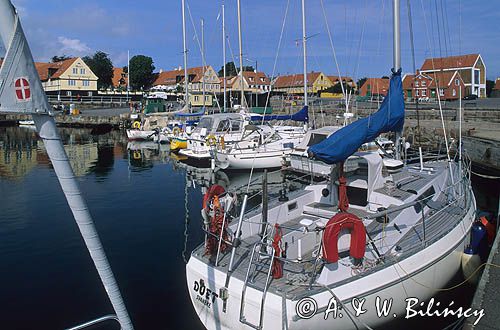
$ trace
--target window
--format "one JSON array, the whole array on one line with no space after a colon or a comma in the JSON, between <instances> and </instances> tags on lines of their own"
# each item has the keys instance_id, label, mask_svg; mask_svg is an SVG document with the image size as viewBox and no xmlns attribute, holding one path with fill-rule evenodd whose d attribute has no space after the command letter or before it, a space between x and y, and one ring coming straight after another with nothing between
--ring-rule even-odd
<instances>
[{"instance_id":1,"label":"window","mask_svg":"<svg viewBox=\"0 0 500 330\"><path fill-rule=\"evenodd\" d=\"M229 120L226 119L219 122L219 124L217 128L217 132L224 132L228 131L230 127L230 123Z\"/></svg>"},{"instance_id":2,"label":"window","mask_svg":"<svg viewBox=\"0 0 500 330\"><path fill-rule=\"evenodd\" d=\"M199 96L194 96L194 101L199 101Z\"/></svg>"},{"instance_id":3,"label":"window","mask_svg":"<svg viewBox=\"0 0 500 330\"><path fill-rule=\"evenodd\" d=\"M423 92L420 94L424 97L426 97L426 90L425 89L421 91Z\"/></svg>"},{"instance_id":4,"label":"window","mask_svg":"<svg viewBox=\"0 0 500 330\"><path fill-rule=\"evenodd\" d=\"M415 87L419 87L419 81L415 81Z\"/></svg>"},{"instance_id":5,"label":"window","mask_svg":"<svg viewBox=\"0 0 500 330\"><path fill-rule=\"evenodd\" d=\"M455 79L455 84L456 86L460 86L460 80L459 79Z\"/></svg>"},{"instance_id":6,"label":"window","mask_svg":"<svg viewBox=\"0 0 500 330\"><path fill-rule=\"evenodd\" d=\"M66 96L72 96L72 92L71 91L67 91L66 94Z\"/></svg>"},{"instance_id":7,"label":"window","mask_svg":"<svg viewBox=\"0 0 500 330\"><path fill-rule=\"evenodd\" d=\"M421 84L422 87L425 87L426 86L426 82L424 81L422 81Z\"/></svg>"},{"instance_id":8,"label":"window","mask_svg":"<svg viewBox=\"0 0 500 330\"><path fill-rule=\"evenodd\" d=\"M86 71L85 68L81 68L80 70L80 74L84 75Z\"/></svg>"},{"instance_id":9,"label":"window","mask_svg":"<svg viewBox=\"0 0 500 330\"><path fill-rule=\"evenodd\" d=\"M416 90L416 95L418 98L419 94L419 90Z\"/></svg>"},{"instance_id":10,"label":"window","mask_svg":"<svg viewBox=\"0 0 500 330\"><path fill-rule=\"evenodd\" d=\"M76 81L74 80L69 80L68 83L69 86L76 86Z\"/></svg>"},{"instance_id":11,"label":"window","mask_svg":"<svg viewBox=\"0 0 500 330\"><path fill-rule=\"evenodd\" d=\"M78 68L73 68L72 71L73 74L78 74Z\"/></svg>"},{"instance_id":12,"label":"window","mask_svg":"<svg viewBox=\"0 0 500 330\"><path fill-rule=\"evenodd\" d=\"M440 96L444 96L444 89L441 89L439 90Z\"/></svg>"},{"instance_id":13,"label":"window","mask_svg":"<svg viewBox=\"0 0 500 330\"><path fill-rule=\"evenodd\" d=\"M91 86L90 85L90 84L89 80L83 80L82 82L82 86L87 87Z\"/></svg>"},{"instance_id":14,"label":"window","mask_svg":"<svg viewBox=\"0 0 500 330\"><path fill-rule=\"evenodd\" d=\"M88 94L89 97L93 96L92 93L92 91L89 91Z\"/></svg>"},{"instance_id":15,"label":"window","mask_svg":"<svg viewBox=\"0 0 500 330\"><path fill-rule=\"evenodd\" d=\"M452 96L456 96L456 91L454 88L452 91Z\"/></svg>"},{"instance_id":16,"label":"window","mask_svg":"<svg viewBox=\"0 0 500 330\"><path fill-rule=\"evenodd\" d=\"M240 131L241 123L241 121L232 121L231 124L231 131L236 132Z\"/></svg>"},{"instance_id":17,"label":"window","mask_svg":"<svg viewBox=\"0 0 500 330\"><path fill-rule=\"evenodd\" d=\"M478 70L474 70L474 82L475 84L479 84L480 82L480 71Z\"/></svg>"}]
</instances>

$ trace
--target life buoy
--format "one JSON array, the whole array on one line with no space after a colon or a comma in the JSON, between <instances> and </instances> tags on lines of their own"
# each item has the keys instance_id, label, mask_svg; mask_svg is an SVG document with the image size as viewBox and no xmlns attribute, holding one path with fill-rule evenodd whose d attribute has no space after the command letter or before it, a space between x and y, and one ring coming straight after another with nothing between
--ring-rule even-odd
<instances>
[{"instance_id":1,"label":"life buoy","mask_svg":"<svg viewBox=\"0 0 500 330\"><path fill-rule=\"evenodd\" d=\"M338 238L339 234L342 229L347 229L351 231L350 250L350 256L354 258L357 262L361 261L365 254L366 242L366 230L362 220L352 213L344 212L338 213L329 220L325 228L323 235L322 250L323 248L323 258L329 263L333 263L337 262L339 258L338 247Z\"/></svg>"},{"instance_id":2,"label":"life buoy","mask_svg":"<svg viewBox=\"0 0 500 330\"><path fill-rule=\"evenodd\" d=\"M179 135L181 131L181 129L177 126L175 126L172 131L174 135L175 136L179 136Z\"/></svg>"},{"instance_id":3,"label":"life buoy","mask_svg":"<svg viewBox=\"0 0 500 330\"><path fill-rule=\"evenodd\" d=\"M219 140L219 144L221 148L221 149L225 149L225 140L223 136L221 136Z\"/></svg>"},{"instance_id":4,"label":"life buoy","mask_svg":"<svg viewBox=\"0 0 500 330\"><path fill-rule=\"evenodd\" d=\"M217 142L217 138L212 134L211 133L208 137L207 135L206 141L209 146L215 146Z\"/></svg>"},{"instance_id":5,"label":"life buoy","mask_svg":"<svg viewBox=\"0 0 500 330\"><path fill-rule=\"evenodd\" d=\"M136 129L140 129L141 127L141 122L139 121L134 121L132 125L132 127Z\"/></svg>"},{"instance_id":6,"label":"life buoy","mask_svg":"<svg viewBox=\"0 0 500 330\"><path fill-rule=\"evenodd\" d=\"M141 159L141 152L139 151L133 151L133 160L134 158L136 160Z\"/></svg>"}]
</instances>

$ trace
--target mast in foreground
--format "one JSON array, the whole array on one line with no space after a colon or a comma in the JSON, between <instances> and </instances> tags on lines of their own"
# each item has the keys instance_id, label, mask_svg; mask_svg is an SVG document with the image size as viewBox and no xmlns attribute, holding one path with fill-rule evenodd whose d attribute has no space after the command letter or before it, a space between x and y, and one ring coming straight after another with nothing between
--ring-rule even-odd
<instances>
[{"instance_id":1,"label":"mast in foreground","mask_svg":"<svg viewBox=\"0 0 500 330\"><path fill-rule=\"evenodd\" d=\"M33 59L17 14L15 9L9 0L0 0L0 36L7 50L3 64L0 70L0 112L31 114L36 126L37 131L45 146L48 155L75 220L119 321L122 330L133 330L132 324L97 232L85 201L81 193L60 137L56 128L55 122L49 111L50 106L34 65Z\"/></svg>"}]
</instances>

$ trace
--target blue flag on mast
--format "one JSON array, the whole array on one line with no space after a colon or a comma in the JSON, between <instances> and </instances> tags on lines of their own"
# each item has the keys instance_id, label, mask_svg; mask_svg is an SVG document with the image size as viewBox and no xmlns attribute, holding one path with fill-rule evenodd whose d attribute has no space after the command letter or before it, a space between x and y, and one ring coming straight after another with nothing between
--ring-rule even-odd
<instances>
[{"instance_id":1,"label":"blue flag on mast","mask_svg":"<svg viewBox=\"0 0 500 330\"><path fill-rule=\"evenodd\" d=\"M343 161L356 152L362 144L373 141L382 133L393 131L402 131L404 123L404 97L402 87L401 70L392 73L388 93L381 105L378 111L367 117L358 120L342 128L323 141L309 148L309 152L312 156L329 164L331 164Z\"/></svg>"}]
</instances>

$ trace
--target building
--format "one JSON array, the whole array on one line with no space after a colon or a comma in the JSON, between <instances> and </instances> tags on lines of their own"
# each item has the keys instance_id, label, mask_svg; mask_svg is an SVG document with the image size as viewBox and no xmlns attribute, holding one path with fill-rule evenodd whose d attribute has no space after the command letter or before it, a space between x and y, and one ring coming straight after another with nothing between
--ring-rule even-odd
<instances>
[{"instance_id":1,"label":"building","mask_svg":"<svg viewBox=\"0 0 500 330\"><path fill-rule=\"evenodd\" d=\"M359 95L362 97L377 97L381 96L385 97L388 91L390 79L386 78L367 78L359 90Z\"/></svg>"},{"instance_id":2,"label":"building","mask_svg":"<svg viewBox=\"0 0 500 330\"><path fill-rule=\"evenodd\" d=\"M304 74L294 74L292 75L278 76L273 83L273 90L276 92L281 92L287 94L297 94L299 95L304 94ZM333 86L332 82L330 80L324 73L320 72L311 72L307 74L307 94L317 94L323 90Z\"/></svg>"},{"instance_id":3,"label":"building","mask_svg":"<svg viewBox=\"0 0 500 330\"><path fill-rule=\"evenodd\" d=\"M418 99L420 101L436 101L438 98L438 91L440 100L457 100L460 96L460 88L461 90L462 96L465 96L466 90L465 84L458 71L444 71L427 74L419 72L415 75L410 74L403 76L403 90L406 101L414 101Z\"/></svg>"},{"instance_id":4,"label":"building","mask_svg":"<svg viewBox=\"0 0 500 330\"><path fill-rule=\"evenodd\" d=\"M347 76L343 76L345 77L341 77L344 85L347 85L353 88L354 89L356 89L356 84L352 78ZM339 76L328 76L328 78L334 86L340 82L340 80Z\"/></svg>"},{"instance_id":5,"label":"building","mask_svg":"<svg viewBox=\"0 0 500 330\"><path fill-rule=\"evenodd\" d=\"M495 82L495 84L492 90L490 97L496 98L500 98L500 78L497 78Z\"/></svg>"},{"instance_id":6,"label":"building","mask_svg":"<svg viewBox=\"0 0 500 330\"><path fill-rule=\"evenodd\" d=\"M430 58L425 60L419 72L432 76L433 73L442 72L458 72L465 85L465 95L474 94L480 97L486 97L486 67L480 54L471 54L467 55L463 55L438 58ZM447 75L446 78L451 76Z\"/></svg>"},{"instance_id":7,"label":"building","mask_svg":"<svg viewBox=\"0 0 500 330\"><path fill-rule=\"evenodd\" d=\"M220 93L220 81L214 69L210 66L205 66L205 74L203 77L203 67L194 67L188 69L188 85L189 91L193 93L202 92L203 88L203 81L205 84L205 90L207 94ZM160 71L152 85L154 90L175 91L182 91L184 87L184 71L181 67L177 69L169 71Z\"/></svg>"},{"instance_id":8,"label":"building","mask_svg":"<svg viewBox=\"0 0 500 330\"><path fill-rule=\"evenodd\" d=\"M47 95L74 96L91 96L97 93L97 84L98 78L80 57L76 57L53 63L48 63L36 62L35 66L37 70L44 89Z\"/></svg>"},{"instance_id":9,"label":"building","mask_svg":"<svg viewBox=\"0 0 500 330\"><path fill-rule=\"evenodd\" d=\"M127 82L128 77L128 73L124 72L123 68L119 68L115 67L114 69L113 67L113 72L112 85L113 89L126 91L127 90L127 86L128 80Z\"/></svg>"},{"instance_id":10,"label":"building","mask_svg":"<svg viewBox=\"0 0 500 330\"><path fill-rule=\"evenodd\" d=\"M270 91L271 82L264 72L243 71L244 88L244 92L257 93L265 93ZM226 84L228 89L229 89L234 93L240 91L241 87L240 83L241 81L240 76L229 77ZM221 88L223 88L223 78L220 78L221 84Z\"/></svg>"}]
</instances>

